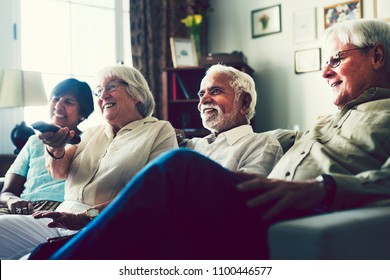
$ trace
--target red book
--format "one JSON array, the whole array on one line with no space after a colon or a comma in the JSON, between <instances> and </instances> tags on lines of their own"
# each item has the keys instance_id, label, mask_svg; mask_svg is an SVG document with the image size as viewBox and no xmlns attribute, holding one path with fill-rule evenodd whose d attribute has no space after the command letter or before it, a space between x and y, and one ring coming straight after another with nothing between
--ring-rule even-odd
<instances>
[{"instance_id":1,"label":"red book","mask_svg":"<svg viewBox=\"0 0 390 280\"><path fill-rule=\"evenodd\" d=\"M177 100L177 90L176 75L175 73L172 73L172 100L175 100L173 101Z\"/></svg>"}]
</instances>

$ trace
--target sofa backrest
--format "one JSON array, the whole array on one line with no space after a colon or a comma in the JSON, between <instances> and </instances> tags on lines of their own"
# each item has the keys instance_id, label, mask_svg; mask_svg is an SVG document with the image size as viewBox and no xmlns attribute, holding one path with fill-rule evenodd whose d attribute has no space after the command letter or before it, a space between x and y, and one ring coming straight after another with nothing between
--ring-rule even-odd
<instances>
[{"instance_id":1,"label":"sofa backrest","mask_svg":"<svg viewBox=\"0 0 390 280\"><path fill-rule=\"evenodd\" d=\"M265 132L267 134L274 136L279 142L282 148L284 153L286 153L295 143L302 135L303 133L298 131L283 129L275 129L277 130L273 130Z\"/></svg>"}]
</instances>

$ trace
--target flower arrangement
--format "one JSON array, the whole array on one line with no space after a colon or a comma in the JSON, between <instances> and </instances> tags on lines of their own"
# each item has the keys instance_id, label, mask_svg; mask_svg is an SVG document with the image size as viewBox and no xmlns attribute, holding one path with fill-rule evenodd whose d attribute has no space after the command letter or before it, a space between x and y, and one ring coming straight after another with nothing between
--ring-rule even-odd
<instances>
[{"instance_id":1,"label":"flower arrangement","mask_svg":"<svg viewBox=\"0 0 390 280\"><path fill-rule=\"evenodd\" d=\"M203 19L202 15L198 14L192 14L181 20L181 22L185 24L185 25L188 29L190 33L190 35L194 43L198 61L200 60L201 54L201 47L200 36L202 19Z\"/></svg>"},{"instance_id":2,"label":"flower arrangement","mask_svg":"<svg viewBox=\"0 0 390 280\"><path fill-rule=\"evenodd\" d=\"M270 18L267 14L263 14L259 19L259 21L260 21L262 25L262 29L264 30L267 29Z\"/></svg>"},{"instance_id":3,"label":"flower arrangement","mask_svg":"<svg viewBox=\"0 0 390 280\"><path fill-rule=\"evenodd\" d=\"M197 27L201 25L203 17L202 15L198 14L191 14L193 15L189 15L185 18L180 21L185 24L187 28L192 29Z\"/></svg>"},{"instance_id":4,"label":"flower arrangement","mask_svg":"<svg viewBox=\"0 0 390 280\"><path fill-rule=\"evenodd\" d=\"M202 24L204 17L208 14L206 13L212 9L209 4L209 0L193 0L190 4L187 11L188 15L180 21L186 26L189 31L190 35L194 42L198 61L200 60L202 51L201 50L201 38Z\"/></svg>"}]
</instances>

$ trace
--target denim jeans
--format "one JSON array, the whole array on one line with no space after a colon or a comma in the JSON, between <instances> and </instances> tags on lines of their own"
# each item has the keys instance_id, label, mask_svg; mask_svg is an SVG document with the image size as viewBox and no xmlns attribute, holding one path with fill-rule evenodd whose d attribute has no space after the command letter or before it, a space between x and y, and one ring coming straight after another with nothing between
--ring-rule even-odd
<instances>
[{"instance_id":1,"label":"denim jeans","mask_svg":"<svg viewBox=\"0 0 390 280\"><path fill-rule=\"evenodd\" d=\"M242 179L234 173L196 152L185 149L178 149L166 153L149 164L131 180L113 202L102 211L100 215L53 255L50 259L258 259L267 257L266 235L267 225L261 222L259 210L246 207L245 202L248 198L248 194L239 193L235 187Z\"/></svg>"}]
</instances>

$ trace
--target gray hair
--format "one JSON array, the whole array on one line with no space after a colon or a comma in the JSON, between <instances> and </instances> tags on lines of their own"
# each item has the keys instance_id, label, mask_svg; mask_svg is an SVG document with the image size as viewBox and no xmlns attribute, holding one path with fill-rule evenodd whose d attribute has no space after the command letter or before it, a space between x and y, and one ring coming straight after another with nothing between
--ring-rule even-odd
<instances>
[{"instance_id":1,"label":"gray hair","mask_svg":"<svg viewBox=\"0 0 390 280\"><path fill-rule=\"evenodd\" d=\"M324 46L327 47L334 45L335 39L343 45L352 44L360 48L363 47L371 47L380 42L384 46L387 55L386 62L386 69L390 72L390 23L376 19L360 19L358 20L352 20L336 24L325 30L323 38Z\"/></svg>"},{"instance_id":2,"label":"gray hair","mask_svg":"<svg viewBox=\"0 0 390 280\"><path fill-rule=\"evenodd\" d=\"M215 64L206 70L206 75L203 79L212 74L216 73L220 73L228 75L232 78L230 85L234 90L236 96L235 101L242 93L248 93L251 97L251 102L249 107L249 111L246 116L248 123L252 119L255 114L255 108L257 100L257 93L255 88L255 84L253 78L249 75L233 67L220 64Z\"/></svg>"},{"instance_id":3,"label":"gray hair","mask_svg":"<svg viewBox=\"0 0 390 280\"><path fill-rule=\"evenodd\" d=\"M155 107L155 103L154 98L147 82L141 72L136 69L135 68L121 65L116 65L104 68L98 73L96 79L101 82L105 79L112 77L116 77L128 83L126 89L129 96L138 101L137 108L142 117L152 116Z\"/></svg>"}]
</instances>

